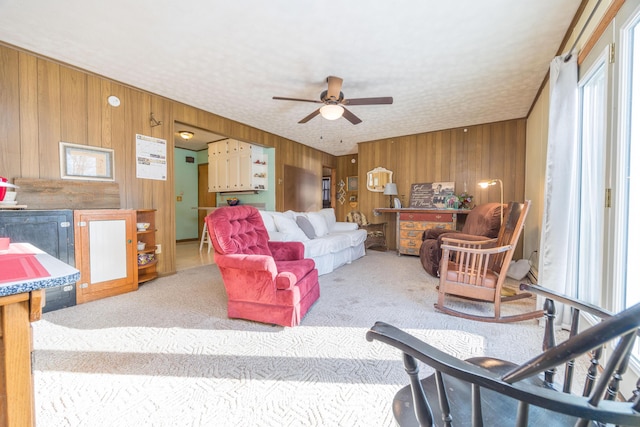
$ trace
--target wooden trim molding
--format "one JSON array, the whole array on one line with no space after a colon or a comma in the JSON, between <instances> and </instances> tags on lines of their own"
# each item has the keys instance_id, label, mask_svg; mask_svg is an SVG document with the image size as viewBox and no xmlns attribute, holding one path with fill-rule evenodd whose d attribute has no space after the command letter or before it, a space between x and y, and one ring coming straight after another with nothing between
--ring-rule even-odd
<instances>
[{"instance_id":1,"label":"wooden trim molding","mask_svg":"<svg viewBox=\"0 0 640 427\"><path fill-rule=\"evenodd\" d=\"M591 51L608 26L615 17L622 6L625 2L625 0L613 0L609 7L593 32L581 50L578 55L578 65L580 65Z\"/></svg>"}]
</instances>

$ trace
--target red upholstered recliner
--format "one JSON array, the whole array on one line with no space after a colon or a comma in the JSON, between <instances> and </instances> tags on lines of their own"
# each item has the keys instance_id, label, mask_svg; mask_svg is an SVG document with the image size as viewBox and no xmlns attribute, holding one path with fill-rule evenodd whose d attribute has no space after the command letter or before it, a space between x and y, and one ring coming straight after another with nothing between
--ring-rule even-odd
<instances>
[{"instance_id":1,"label":"red upholstered recliner","mask_svg":"<svg viewBox=\"0 0 640 427\"><path fill-rule=\"evenodd\" d=\"M249 206L219 207L206 217L207 228L215 250L214 259L221 273L228 298L228 317L239 318L287 326L298 325L311 306L319 297L318 273L313 260L304 258L304 245L300 242L279 242L269 241L269 237L261 216L256 208Z\"/></svg>"}]
</instances>

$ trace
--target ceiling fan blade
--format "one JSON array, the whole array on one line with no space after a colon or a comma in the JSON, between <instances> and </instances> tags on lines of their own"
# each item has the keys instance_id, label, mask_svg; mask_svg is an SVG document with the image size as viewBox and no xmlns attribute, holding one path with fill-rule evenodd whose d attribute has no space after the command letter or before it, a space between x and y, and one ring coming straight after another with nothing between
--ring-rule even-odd
<instances>
[{"instance_id":1,"label":"ceiling fan blade","mask_svg":"<svg viewBox=\"0 0 640 427\"><path fill-rule=\"evenodd\" d=\"M345 108L342 116L353 124L356 125L362 122L362 120L360 119L351 112Z\"/></svg>"},{"instance_id":2,"label":"ceiling fan blade","mask_svg":"<svg viewBox=\"0 0 640 427\"><path fill-rule=\"evenodd\" d=\"M320 109L318 109L313 112L299 121L298 123L301 124L306 123L310 120L316 116L320 114Z\"/></svg>"},{"instance_id":3,"label":"ceiling fan blade","mask_svg":"<svg viewBox=\"0 0 640 427\"><path fill-rule=\"evenodd\" d=\"M342 102L345 105L367 105L388 104L393 104L393 97L373 97L371 98L365 98L347 99Z\"/></svg>"},{"instance_id":4,"label":"ceiling fan blade","mask_svg":"<svg viewBox=\"0 0 640 427\"><path fill-rule=\"evenodd\" d=\"M299 101L304 102L319 103L323 103L322 101L316 100L301 99L297 98L279 97L275 96L271 98L275 100L280 100Z\"/></svg>"},{"instance_id":5,"label":"ceiling fan blade","mask_svg":"<svg viewBox=\"0 0 640 427\"><path fill-rule=\"evenodd\" d=\"M328 76L327 79L328 87L327 94L327 98L330 99L338 100L340 97L341 90L343 79L333 76Z\"/></svg>"}]
</instances>

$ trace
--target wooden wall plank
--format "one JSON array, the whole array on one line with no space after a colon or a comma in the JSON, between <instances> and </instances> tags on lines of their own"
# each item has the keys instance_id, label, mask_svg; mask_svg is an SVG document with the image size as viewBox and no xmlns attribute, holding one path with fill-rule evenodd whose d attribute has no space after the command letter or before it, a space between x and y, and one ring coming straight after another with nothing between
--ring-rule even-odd
<instances>
[{"instance_id":1,"label":"wooden wall plank","mask_svg":"<svg viewBox=\"0 0 640 427\"><path fill-rule=\"evenodd\" d=\"M174 206L175 194L175 177L173 173L168 173L166 180L152 180L151 185L151 199L144 198L144 207L156 209L156 241L165 242L162 251L158 258L158 271L176 271L176 249L175 245L176 235L176 219ZM151 110L165 121L166 125L152 127L150 136L167 140L167 172L174 171L174 158L172 154L174 150L174 141L173 136L174 130L173 107L174 103L159 97L152 96L151 101Z\"/></svg>"},{"instance_id":2,"label":"wooden wall plank","mask_svg":"<svg viewBox=\"0 0 640 427\"><path fill-rule=\"evenodd\" d=\"M58 180L22 178L16 178L15 182L19 187L20 203L27 205L29 209L100 209L107 208L120 209L119 184L112 182L101 182Z\"/></svg>"},{"instance_id":3,"label":"wooden wall plank","mask_svg":"<svg viewBox=\"0 0 640 427\"><path fill-rule=\"evenodd\" d=\"M106 107L107 103L107 96L103 95L102 79L88 74L86 83L87 87L87 137L86 144L91 146L102 147L103 125L103 111L109 111Z\"/></svg>"},{"instance_id":4,"label":"wooden wall plank","mask_svg":"<svg viewBox=\"0 0 640 427\"><path fill-rule=\"evenodd\" d=\"M17 52L4 48L0 49L0 110L2 117L0 120L0 175L10 179L20 175L20 146L15 142L20 140L20 128L13 124L20 122L20 105L19 76L19 57Z\"/></svg>"},{"instance_id":5,"label":"wooden wall plank","mask_svg":"<svg viewBox=\"0 0 640 427\"><path fill-rule=\"evenodd\" d=\"M78 144L87 145L88 124L87 109L87 83L86 74L76 70L65 67L60 67L60 137L62 141Z\"/></svg>"},{"instance_id":6,"label":"wooden wall plank","mask_svg":"<svg viewBox=\"0 0 640 427\"><path fill-rule=\"evenodd\" d=\"M30 177L35 178L39 176L39 137L38 114L38 68L37 59L33 56L20 52L19 55L19 70L20 78L19 82L20 98L20 125L19 129L20 135L20 172L15 176Z\"/></svg>"},{"instance_id":7,"label":"wooden wall plank","mask_svg":"<svg viewBox=\"0 0 640 427\"><path fill-rule=\"evenodd\" d=\"M42 59L38 59L38 117L39 139L39 158L43 160L39 164L39 177L47 179L60 179L59 143L61 140L61 124L60 81L60 66L52 62Z\"/></svg>"}]
</instances>

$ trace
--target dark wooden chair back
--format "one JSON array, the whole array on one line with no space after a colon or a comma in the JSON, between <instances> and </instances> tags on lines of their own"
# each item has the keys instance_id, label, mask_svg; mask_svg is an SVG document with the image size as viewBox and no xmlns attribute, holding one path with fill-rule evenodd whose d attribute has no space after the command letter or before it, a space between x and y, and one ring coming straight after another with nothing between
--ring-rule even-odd
<instances>
[{"instance_id":1,"label":"dark wooden chair back","mask_svg":"<svg viewBox=\"0 0 640 427\"><path fill-rule=\"evenodd\" d=\"M640 330L640 303L614 316L599 308L533 285L521 285L522 289L545 296L545 315L547 319L543 341L543 352L520 365L489 357L477 357L464 361L447 354L390 325L378 321L367 333L367 339L380 341L400 349L403 353L404 364L411 383L397 393L393 406L396 419L400 425L445 426L457 425L490 426L597 426L612 425L640 426L640 387L626 401L620 398L619 389L628 365L634 341ZM555 300L573 307L573 319L570 337L558 345L555 341ZM577 334L579 320L584 313L600 318L600 322ZM576 382L574 365L588 362L587 374L582 386ZM417 360L434 368L436 372L420 381ZM562 383L556 383L556 372L563 364L565 373ZM602 350L605 346L611 349L605 365L601 359Z\"/></svg>"}]
</instances>

